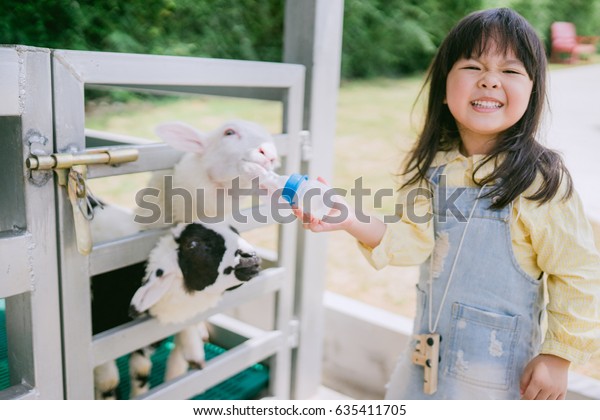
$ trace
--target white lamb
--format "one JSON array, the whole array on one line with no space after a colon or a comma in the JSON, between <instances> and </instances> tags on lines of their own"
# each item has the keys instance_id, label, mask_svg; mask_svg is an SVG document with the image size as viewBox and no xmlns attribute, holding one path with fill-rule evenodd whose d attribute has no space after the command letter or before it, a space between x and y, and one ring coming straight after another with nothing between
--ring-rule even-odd
<instances>
[{"instance_id":1,"label":"white lamb","mask_svg":"<svg viewBox=\"0 0 600 420\"><path fill-rule=\"evenodd\" d=\"M272 137L262 126L248 121L234 120L226 123L212 132L204 133L186 124L178 122L161 124L157 127L156 131L160 138L177 150L187 152L176 165L172 172L161 172L154 174L149 184L149 189L140 206L136 210L136 221L141 224L141 229L145 229L168 226L173 223L186 222L208 218L225 218L230 215L235 196L227 193L236 189L248 189L252 187L252 180L265 171L273 170L278 164L278 156ZM161 209L158 219L152 212ZM172 192L172 197L168 196L167 192Z\"/></svg>"},{"instance_id":2,"label":"white lamb","mask_svg":"<svg viewBox=\"0 0 600 420\"><path fill-rule=\"evenodd\" d=\"M210 132L204 133L186 124L179 122L161 124L156 131L160 138L176 149L186 152L172 171L163 171L153 176L136 212L137 228L127 223L123 235L133 231L167 226L183 222L189 223L202 218L226 219L230 214L235 196L228 195L228 190L237 187L247 189L252 188L252 180L261 173L272 170L278 165L278 157L272 136L261 126L250 121L233 120ZM167 366L166 379L170 379L185 373L189 365L202 367L204 363L202 340L207 338L207 332L203 325L186 327L175 338L175 349L171 352ZM203 311L208 305L183 309L180 300L165 298L147 306L150 314L165 322L184 321ZM147 378L151 367L147 351L135 352L130 359L130 371L132 378L131 396L135 397L148 389ZM109 364L96 368L96 378L105 378L102 384L97 382L97 395L110 395L106 388L113 388L115 381L111 374L116 369ZM163 296L177 296L185 292L181 282L172 282ZM96 240L114 239L107 237L99 222L94 231ZM186 199L169 197L169 191L176 195L187 195ZM144 306L140 304L136 311L140 312ZM195 295L209 294L206 290ZM215 303L219 296L212 298Z\"/></svg>"}]
</instances>

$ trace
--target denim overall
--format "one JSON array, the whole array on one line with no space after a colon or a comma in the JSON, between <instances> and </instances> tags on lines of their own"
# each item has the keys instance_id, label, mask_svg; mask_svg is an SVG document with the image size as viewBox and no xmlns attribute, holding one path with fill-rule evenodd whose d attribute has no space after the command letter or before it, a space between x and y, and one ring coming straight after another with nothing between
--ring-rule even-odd
<instances>
[{"instance_id":1,"label":"denim overall","mask_svg":"<svg viewBox=\"0 0 600 420\"><path fill-rule=\"evenodd\" d=\"M538 353L541 342L540 320L543 312L542 282L531 277L522 270L515 258L511 241L509 224L511 205L499 210L490 210L491 197L482 197L488 188L451 188L444 186L442 174L444 166L430 169L429 176L433 194L434 229L436 242L432 256L423 264L417 290L417 311L414 323L414 334L430 333L430 327L435 326L435 332L441 335L437 392L429 396L423 392L424 367L411 363L411 355L416 344L414 339L410 341L408 350L401 357L388 386L386 399L520 399L519 381L525 366ZM430 312L430 286L432 291Z\"/></svg>"}]
</instances>

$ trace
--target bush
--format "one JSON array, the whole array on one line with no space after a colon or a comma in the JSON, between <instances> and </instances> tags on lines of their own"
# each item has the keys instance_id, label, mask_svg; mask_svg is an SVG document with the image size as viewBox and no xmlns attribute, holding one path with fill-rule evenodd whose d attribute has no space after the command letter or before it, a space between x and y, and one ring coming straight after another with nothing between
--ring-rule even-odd
<instances>
[{"instance_id":1,"label":"bush","mask_svg":"<svg viewBox=\"0 0 600 420\"><path fill-rule=\"evenodd\" d=\"M94 0L5 0L4 13L0 14L0 44L18 44L54 48L195 56L268 61L282 61L284 7L286 0ZM598 35L596 23L600 18L600 0L572 0L568 1L546 0L345 0L342 64L342 78L363 78L379 76L393 76L424 70L428 65L437 47L450 29L461 17L474 10L491 7L510 6L525 16L537 30L541 37L547 42L550 24L556 20L574 21L580 34Z\"/></svg>"},{"instance_id":2,"label":"bush","mask_svg":"<svg viewBox=\"0 0 600 420\"><path fill-rule=\"evenodd\" d=\"M524 16L536 29L538 33L545 43L548 51L550 46L550 25L556 21L566 21L573 22L576 26L579 35L599 35L597 23L600 18L600 0L571 0L567 1L545 0L513 0L508 4Z\"/></svg>"},{"instance_id":3,"label":"bush","mask_svg":"<svg viewBox=\"0 0 600 420\"><path fill-rule=\"evenodd\" d=\"M427 67L442 39L456 21L469 12L481 8L482 0L466 0L449 2L438 0L345 0L342 68L342 75L346 78L359 78L386 75L391 76L422 70Z\"/></svg>"}]
</instances>

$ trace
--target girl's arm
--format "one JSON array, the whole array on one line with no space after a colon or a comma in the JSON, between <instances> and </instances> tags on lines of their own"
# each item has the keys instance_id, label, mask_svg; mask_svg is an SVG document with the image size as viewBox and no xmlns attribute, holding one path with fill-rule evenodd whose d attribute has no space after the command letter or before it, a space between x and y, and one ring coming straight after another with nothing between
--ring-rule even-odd
<instances>
[{"instance_id":1,"label":"girl's arm","mask_svg":"<svg viewBox=\"0 0 600 420\"><path fill-rule=\"evenodd\" d=\"M599 325L600 256L595 246L591 228L588 222L580 199L576 192L568 200L563 200L564 187L553 200L542 205L528 200L522 200L522 204L527 207L522 209L523 223L529 234L539 268L548 275L547 282L549 302L547 306L548 326L540 354L527 365L521 377L521 390L525 399L564 398L567 386L567 376L570 363L585 363L592 354L600 349L600 340L597 333Z\"/></svg>"},{"instance_id":2,"label":"girl's arm","mask_svg":"<svg viewBox=\"0 0 600 420\"><path fill-rule=\"evenodd\" d=\"M339 199L331 213L322 220L312 217L308 214L304 214L298 209L294 209L294 214L302 221L305 228L315 232L322 232L340 230L344 230L366 246L370 248L374 248L379 245L386 230L386 224L377 218L362 214L357 216L354 210L345 200Z\"/></svg>"},{"instance_id":3,"label":"girl's arm","mask_svg":"<svg viewBox=\"0 0 600 420\"><path fill-rule=\"evenodd\" d=\"M356 211L342 196L335 196L336 202L332 211L322 220L313 218L295 209L295 214L303 223L303 227L314 232L324 232L338 230L344 230L359 241L361 251L374 268L380 269L388 265L410 266L420 264L428 258L434 246L431 200L430 195L425 193L417 194L412 193L414 188L424 189L420 186L402 189L397 193L393 223L386 223L374 216L370 216Z\"/></svg>"}]
</instances>

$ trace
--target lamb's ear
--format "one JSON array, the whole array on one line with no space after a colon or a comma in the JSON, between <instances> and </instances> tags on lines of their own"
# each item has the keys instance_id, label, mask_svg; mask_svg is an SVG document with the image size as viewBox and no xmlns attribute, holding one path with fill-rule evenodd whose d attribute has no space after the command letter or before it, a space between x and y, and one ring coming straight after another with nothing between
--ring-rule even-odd
<instances>
[{"instance_id":1,"label":"lamb's ear","mask_svg":"<svg viewBox=\"0 0 600 420\"><path fill-rule=\"evenodd\" d=\"M202 154L204 152L206 145L208 136L191 126L182 122L170 122L158 125L155 130L156 134L166 143L178 150Z\"/></svg>"},{"instance_id":2,"label":"lamb's ear","mask_svg":"<svg viewBox=\"0 0 600 420\"><path fill-rule=\"evenodd\" d=\"M164 275L159 277L152 273L146 283L138 289L132 298L130 305L139 313L142 313L148 310L162 298L172 285L175 278L175 273Z\"/></svg>"}]
</instances>

